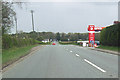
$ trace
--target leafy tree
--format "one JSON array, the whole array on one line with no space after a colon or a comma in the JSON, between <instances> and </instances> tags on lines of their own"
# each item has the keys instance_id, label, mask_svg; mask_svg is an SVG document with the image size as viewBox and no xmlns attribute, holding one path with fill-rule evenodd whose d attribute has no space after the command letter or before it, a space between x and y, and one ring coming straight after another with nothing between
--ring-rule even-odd
<instances>
[{"instance_id":1,"label":"leafy tree","mask_svg":"<svg viewBox=\"0 0 120 80\"><path fill-rule=\"evenodd\" d=\"M56 33L56 38L59 42L60 38L60 33L58 33L60 32Z\"/></svg>"},{"instance_id":2,"label":"leafy tree","mask_svg":"<svg viewBox=\"0 0 120 80\"><path fill-rule=\"evenodd\" d=\"M41 36L39 37L35 40L42 41L43 39L43 37Z\"/></svg>"},{"instance_id":3,"label":"leafy tree","mask_svg":"<svg viewBox=\"0 0 120 80\"><path fill-rule=\"evenodd\" d=\"M119 26L120 28L120 23L113 25L107 27L101 31L100 36L100 42L102 45L111 46L119 46L118 43L120 42L119 37L119 35L118 35L120 31Z\"/></svg>"},{"instance_id":4,"label":"leafy tree","mask_svg":"<svg viewBox=\"0 0 120 80\"><path fill-rule=\"evenodd\" d=\"M100 33L95 33L95 40L99 41L100 39Z\"/></svg>"},{"instance_id":5,"label":"leafy tree","mask_svg":"<svg viewBox=\"0 0 120 80\"><path fill-rule=\"evenodd\" d=\"M2 2L2 34L4 34L8 32L13 25L13 19L15 18L13 18L16 14L14 10L12 8L12 3L8 2Z\"/></svg>"}]
</instances>

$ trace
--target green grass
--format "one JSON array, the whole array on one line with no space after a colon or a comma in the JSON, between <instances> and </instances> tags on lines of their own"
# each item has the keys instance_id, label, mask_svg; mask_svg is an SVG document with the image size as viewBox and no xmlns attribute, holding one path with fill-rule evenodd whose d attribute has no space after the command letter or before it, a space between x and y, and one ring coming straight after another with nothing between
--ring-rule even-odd
<instances>
[{"instance_id":1,"label":"green grass","mask_svg":"<svg viewBox=\"0 0 120 80\"><path fill-rule=\"evenodd\" d=\"M70 42L66 41L61 41L63 42L59 42L59 44L66 45L81 45L75 42L77 41L68 41Z\"/></svg>"},{"instance_id":2,"label":"green grass","mask_svg":"<svg viewBox=\"0 0 120 80\"><path fill-rule=\"evenodd\" d=\"M99 45L101 46L97 47L98 48L104 49L108 50L117 51L120 49L120 47L108 46Z\"/></svg>"},{"instance_id":3,"label":"green grass","mask_svg":"<svg viewBox=\"0 0 120 80\"><path fill-rule=\"evenodd\" d=\"M60 44L65 45L73 44L75 42L69 41L70 42L66 41L61 41L63 42L59 42Z\"/></svg>"},{"instance_id":4,"label":"green grass","mask_svg":"<svg viewBox=\"0 0 120 80\"><path fill-rule=\"evenodd\" d=\"M72 44L76 42L74 41L62 41L58 43L62 44Z\"/></svg>"},{"instance_id":5,"label":"green grass","mask_svg":"<svg viewBox=\"0 0 120 80\"><path fill-rule=\"evenodd\" d=\"M7 64L11 62L13 62L23 56L27 55L29 53L30 49L36 46L39 46L37 45L29 45L31 46L20 47L18 48L16 47L5 50L3 50L2 55L2 63L3 65Z\"/></svg>"},{"instance_id":6,"label":"green grass","mask_svg":"<svg viewBox=\"0 0 120 80\"><path fill-rule=\"evenodd\" d=\"M39 41L36 40L36 43L43 45L50 45L51 43L52 42L43 43L45 42Z\"/></svg>"},{"instance_id":7,"label":"green grass","mask_svg":"<svg viewBox=\"0 0 120 80\"><path fill-rule=\"evenodd\" d=\"M0 70L2 66L2 53L0 51Z\"/></svg>"}]
</instances>

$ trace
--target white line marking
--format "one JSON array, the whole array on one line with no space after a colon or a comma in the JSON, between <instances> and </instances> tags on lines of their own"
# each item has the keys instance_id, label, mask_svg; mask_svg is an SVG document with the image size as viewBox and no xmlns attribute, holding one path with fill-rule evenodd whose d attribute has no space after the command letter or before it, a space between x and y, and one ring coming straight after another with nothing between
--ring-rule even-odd
<instances>
[{"instance_id":1,"label":"white line marking","mask_svg":"<svg viewBox=\"0 0 120 80\"><path fill-rule=\"evenodd\" d=\"M107 72L106 71L94 64L86 59L83 60L85 61L99 70L103 72Z\"/></svg>"},{"instance_id":2,"label":"white line marking","mask_svg":"<svg viewBox=\"0 0 120 80\"><path fill-rule=\"evenodd\" d=\"M71 50L70 52L72 52Z\"/></svg>"},{"instance_id":3,"label":"white line marking","mask_svg":"<svg viewBox=\"0 0 120 80\"><path fill-rule=\"evenodd\" d=\"M79 56L77 53L76 56Z\"/></svg>"}]
</instances>

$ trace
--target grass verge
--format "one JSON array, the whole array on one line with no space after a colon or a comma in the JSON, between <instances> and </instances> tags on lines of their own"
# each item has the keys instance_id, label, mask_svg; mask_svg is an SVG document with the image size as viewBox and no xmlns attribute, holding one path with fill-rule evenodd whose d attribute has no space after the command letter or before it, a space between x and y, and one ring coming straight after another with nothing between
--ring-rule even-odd
<instances>
[{"instance_id":1,"label":"grass verge","mask_svg":"<svg viewBox=\"0 0 120 80\"><path fill-rule=\"evenodd\" d=\"M120 50L120 47L109 46L105 46L101 45L98 47L97 48L109 50L116 51Z\"/></svg>"},{"instance_id":2,"label":"grass verge","mask_svg":"<svg viewBox=\"0 0 120 80\"><path fill-rule=\"evenodd\" d=\"M63 42L59 42L59 44L64 45L79 45L80 47L80 44L78 43L75 42L77 41L61 41Z\"/></svg>"},{"instance_id":3,"label":"grass verge","mask_svg":"<svg viewBox=\"0 0 120 80\"><path fill-rule=\"evenodd\" d=\"M22 57L28 54L32 48L37 46L39 45L29 45L31 46L19 47L18 48L16 47L5 50L2 50L2 66L4 67L12 63Z\"/></svg>"},{"instance_id":4,"label":"grass verge","mask_svg":"<svg viewBox=\"0 0 120 80\"><path fill-rule=\"evenodd\" d=\"M36 41L37 44L46 45L51 45L51 42L43 43L45 42L40 41Z\"/></svg>"}]
</instances>

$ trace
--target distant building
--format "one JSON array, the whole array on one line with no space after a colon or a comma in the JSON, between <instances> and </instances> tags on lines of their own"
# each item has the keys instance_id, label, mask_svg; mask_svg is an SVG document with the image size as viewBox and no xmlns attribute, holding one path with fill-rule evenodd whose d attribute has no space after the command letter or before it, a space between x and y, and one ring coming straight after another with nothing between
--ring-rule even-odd
<instances>
[{"instance_id":1,"label":"distant building","mask_svg":"<svg viewBox=\"0 0 120 80\"><path fill-rule=\"evenodd\" d=\"M119 21L114 21L114 24L116 24L120 23Z\"/></svg>"},{"instance_id":2,"label":"distant building","mask_svg":"<svg viewBox=\"0 0 120 80\"><path fill-rule=\"evenodd\" d=\"M76 42L81 44L80 45L84 47L88 47L89 45L89 41L78 41ZM100 42L99 41L95 41L96 44L99 45L100 45Z\"/></svg>"},{"instance_id":3,"label":"distant building","mask_svg":"<svg viewBox=\"0 0 120 80\"><path fill-rule=\"evenodd\" d=\"M50 40L49 39L45 39L41 41L45 43L50 42Z\"/></svg>"},{"instance_id":4,"label":"distant building","mask_svg":"<svg viewBox=\"0 0 120 80\"><path fill-rule=\"evenodd\" d=\"M84 47L88 47L88 45L89 41L78 41L76 42L81 44L80 45Z\"/></svg>"}]
</instances>

